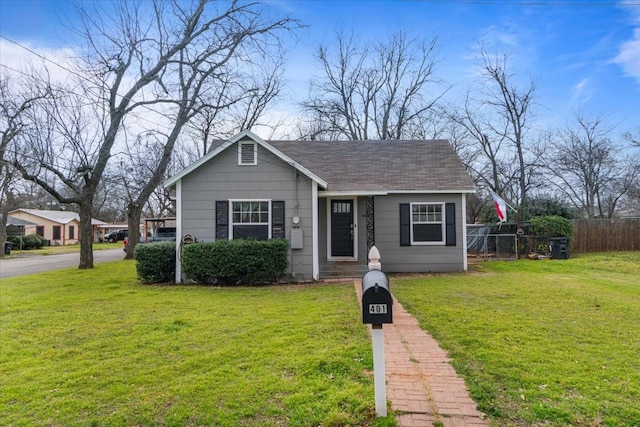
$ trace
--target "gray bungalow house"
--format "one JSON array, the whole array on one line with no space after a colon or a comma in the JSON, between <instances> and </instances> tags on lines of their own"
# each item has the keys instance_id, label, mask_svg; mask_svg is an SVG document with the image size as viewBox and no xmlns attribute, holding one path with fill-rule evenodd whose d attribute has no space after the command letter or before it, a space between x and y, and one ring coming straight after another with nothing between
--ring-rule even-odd
<instances>
[{"instance_id":1,"label":"gray bungalow house","mask_svg":"<svg viewBox=\"0 0 640 427\"><path fill-rule=\"evenodd\" d=\"M234 137L211 148L208 154L166 181L165 187L175 190L177 236L193 235L200 241L253 237L257 239L286 238L290 242L288 274L292 280L317 280L333 276L360 276L366 269L368 251L374 243L380 252L383 271L391 272L445 272L466 270L466 194L476 191L474 185L451 145L446 140L394 141L265 141L249 131L243 131ZM184 280L177 260L176 282Z\"/></svg>"}]
</instances>

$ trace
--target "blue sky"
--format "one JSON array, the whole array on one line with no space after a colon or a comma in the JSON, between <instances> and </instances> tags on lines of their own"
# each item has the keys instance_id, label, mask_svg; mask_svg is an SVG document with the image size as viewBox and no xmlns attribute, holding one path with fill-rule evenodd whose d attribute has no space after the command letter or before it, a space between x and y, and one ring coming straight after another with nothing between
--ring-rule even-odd
<instances>
[{"instance_id":1,"label":"blue sky","mask_svg":"<svg viewBox=\"0 0 640 427\"><path fill-rule=\"evenodd\" d=\"M438 38L438 53L441 60L435 73L454 87L446 101L456 104L474 78L474 58L479 41L491 48L510 53L510 68L525 82L531 77L538 80L537 99L540 106L537 119L540 126L555 127L569 123L578 109L592 115L604 114L619 134L626 130L634 130L640 127L640 0L612 1L597 0L589 1L538 0L524 1L310 1L268 1L271 6L284 10L309 26L298 31L298 41L292 44L287 74L293 93L288 95L299 100L307 93L308 80L318 73L311 53L319 42L331 42L336 30L342 28L370 41L400 29L415 37ZM70 31L60 23L60 16L73 10L65 1L0 0L0 35L36 50L62 48ZM19 48L4 38L0 38L0 64L9 64Z\"/></svg>"}]
</instances>

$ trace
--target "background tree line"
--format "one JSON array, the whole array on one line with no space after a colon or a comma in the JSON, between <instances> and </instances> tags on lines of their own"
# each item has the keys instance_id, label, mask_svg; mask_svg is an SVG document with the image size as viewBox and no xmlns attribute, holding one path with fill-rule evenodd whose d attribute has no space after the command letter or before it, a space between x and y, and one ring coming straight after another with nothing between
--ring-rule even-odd
<instances>
[{"instance_id":1,"label":"background tree line","mask_svg":"<svg viewBox=\"0 0 640 427\"><path fill-rule=\"evenodd\" d=\"M176 0L145 2L126 1L79 3L76 9L83 25L74 28L84 47L79 55L59 64L46 59L19 69L4 67L0 71L0 198L2 219L0 241L5 241L7 212L19 207L69 209L79 212L81 220L81 268L93 267L90 218L129 223L131 258L141 217L171 216L174 207L161 185L164 179L204 155L212 142L260 125L285 138L318 140L401 139L448 138L480 190L468 201L468 221L493 221L490 192L495 192L519 209L522 219L541 214L596 218L640 211L640 129L630 129L618 140L604 112L577 112L562 129L545 129L536 119L540 108L536 96L540 80L534 76L519 76L511 71L510 54L477 46L477 77L459 99L451 99L452 87L439 73L438 39L413 38L401 30L371 43L345 31L336 32L334 39L316 48L318 75L309 76L308 97L295 101L297 123L293 129L266 116L287 88L283 79L287 54L284 41L295 36L301 22L259 3L199 1L190 4Z\"/></svg>"}]
</instances>

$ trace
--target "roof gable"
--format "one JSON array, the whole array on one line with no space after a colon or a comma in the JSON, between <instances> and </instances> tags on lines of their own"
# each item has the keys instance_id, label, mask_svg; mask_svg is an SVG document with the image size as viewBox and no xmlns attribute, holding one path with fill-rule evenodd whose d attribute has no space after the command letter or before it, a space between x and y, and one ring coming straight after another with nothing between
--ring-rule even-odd
<instances>
[{"instance_id":1,"label":"roof gable","mask_svg":"<svg viewBox=\"0 0 640 427\"><path fill-rule=\"evenodd\" d=\"M189 174L208 162L233 145L242 140L250 139L258 144L311 179L317 182L322 188L326 188L327 183L324 179L317 175L306 167L273 146L248 130L245 130L227 141L218 145L203 157L164 182L164 187L171 187L185 176Z\"/></svg>"}]
</instances>

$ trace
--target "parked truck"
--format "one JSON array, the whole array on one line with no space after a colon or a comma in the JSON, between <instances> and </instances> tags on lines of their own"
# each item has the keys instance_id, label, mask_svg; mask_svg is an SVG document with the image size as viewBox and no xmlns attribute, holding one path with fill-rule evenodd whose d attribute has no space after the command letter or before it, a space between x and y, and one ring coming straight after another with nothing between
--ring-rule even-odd
<instances>
[{"instance_id":1,"label":"parked truck","mask_svg":"<svg viewBox=\"0 0 640 427\"><path fill-rule=\"evenodd\" d=\"M176 227L159 227L154 230L152 236L148 237L147 242L166 241L175 241L176 235ZM128 236L123 240L124 244L123 249L126 253L128 244ZM141 237L141 243L146 243Z\"/></svg>"}]
</instances>

